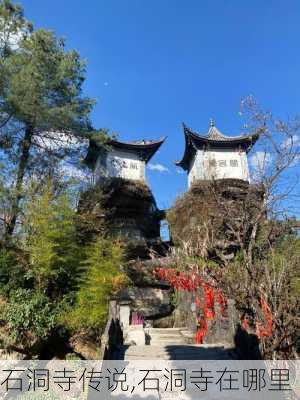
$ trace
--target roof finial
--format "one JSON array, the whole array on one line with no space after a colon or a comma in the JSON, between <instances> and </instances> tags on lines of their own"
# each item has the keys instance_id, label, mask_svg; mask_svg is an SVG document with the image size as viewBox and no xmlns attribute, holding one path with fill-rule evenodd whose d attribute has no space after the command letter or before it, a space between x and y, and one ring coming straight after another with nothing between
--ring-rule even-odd
<instances>
[{"instance_id":1,"label":"roof finial","mask_svg":"<svg viewBox=\"0 0 300 400\"><path fill-rule=\"evenodd\" d=\"M210 127L214 127L215 125L214 119L212 117L210 120Z\"/></svg>"}]
</instances>

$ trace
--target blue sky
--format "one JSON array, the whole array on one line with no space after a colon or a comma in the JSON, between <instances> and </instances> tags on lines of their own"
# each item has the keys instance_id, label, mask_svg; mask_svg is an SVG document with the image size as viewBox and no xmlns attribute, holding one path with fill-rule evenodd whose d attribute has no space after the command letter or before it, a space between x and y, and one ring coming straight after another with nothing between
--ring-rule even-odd
<instances>
[{"instance_id":1,"label":"blue sky","mask_svg":"<svg viewBox=\"0 0 300 400\"><path fill-rule=\"evenodd\" d=\"M210 117L214 118L219 129L227 135L238 134L243 123L238 113L241 99L250 94L254 95L261 104L283 118L299 113L300 99L299 81L300 63L300 2L296 0L147 0L41 0L21 0L26 16L38 27L45 27L66 38L69 47L77 49L88 64L85 94L98 100L93 115L93 122L96 128L105 127L118 134L121 139L128 140L145 138L154 139L168 135L168 140L150 162L163 165L169 171L161 172L148 169L148 180L160 207L169 207L178 194L186 190L186 175L177 173L173 161L181 158L184 148L182 121L194 129L205 133L208 129Z\"/></svg>"}]
</instances>

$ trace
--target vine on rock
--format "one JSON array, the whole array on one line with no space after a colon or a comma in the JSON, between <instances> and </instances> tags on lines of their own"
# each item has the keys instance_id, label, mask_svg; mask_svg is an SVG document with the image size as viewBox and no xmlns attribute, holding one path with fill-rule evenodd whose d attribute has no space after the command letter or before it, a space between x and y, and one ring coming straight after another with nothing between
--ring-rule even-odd
<instances>
[{"instance_id":1,"label":"vine on rock","mask_svg":"<svg viewBox=\"0 0 300 400\"><path fill-rule=\"evenodd\" d=\"M158 278L167 282L178 291L185 291L195 293L195 304L197 311L197 328L195 336L195 344L202 344L204 339L207 334L209 326L207 322L214 320L216 316L215 309L217 303L220 307L221 315L224 316L227 309L227 301L221 289L217 288L211 284L207 282L201 277L195 273L188 274L177 270L173 268L156 268L155 273ZM262 296L260 300L260 305L265 322L257 321L255 323L255 334L260 338L272 336L273 326L273 318L270 308L265 299ZM249 331L250 327L248 317L243 317L241 325L244 330ZM203 302L197 293L200 288L203 292Z\"/></svg>"},{"instance_id":2,"label":"vine on rock","mask_svg":"<svg viewBox=\"0 0 300 400\"><path fill-rule=\"evenodd\" d=\"M255 321L255 333L260 339L272 336L273 330L273 318L272 313L269 306L266 301L263 297L261 297L260 302L260 306L264 317L265 323L263 323L260 321ZM249 321L247 317L242 318L242 323L241 325L244 330L249 331L250 329Z\"/></svg>"},{"instance_id":3,"label":"vine on rock","mask_svg":"<svg viewBox=\"0 0 300 400\"><path fill-rule=\"evenodd\" d=\"M208 321L212 320L216 317L215 308L215 304L218 303L221 309L222 316L224 315L227 308L227 301L221 290L216 288L207 282L201 277L195 273L189 274L184 273L171 268L156 268L155 273L159 278L166 281L178 291L186 291L195 293L195 305L199 312L199 318L197 315L197 328L195 336L195 344L202 344L204 339L208 331ZM195 292L199 289L203 289L203 302Z\"/></svg>"}]
</instances>

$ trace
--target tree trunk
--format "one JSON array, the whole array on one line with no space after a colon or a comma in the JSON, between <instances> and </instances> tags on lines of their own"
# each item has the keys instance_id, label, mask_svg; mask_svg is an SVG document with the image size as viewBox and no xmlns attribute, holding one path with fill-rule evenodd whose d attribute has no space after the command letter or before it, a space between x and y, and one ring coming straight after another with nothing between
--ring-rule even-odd
<instances>
[{"instance_id":1,"label":"tree trunk","mask_svg":"<svg viewBox=\"0 0 300 400\"><path fill-rule=\"evenodd\" d=\"M33 126L27 125L25 130L25 134L21 144L21 152L16 181L12 203L11 209L11 213L9 221L7 225L6 224L5 237L8 241L13 234L19 212L19 204L22 197L23 182L29 157L33 134Z\"/></svg>"}]
</instances>

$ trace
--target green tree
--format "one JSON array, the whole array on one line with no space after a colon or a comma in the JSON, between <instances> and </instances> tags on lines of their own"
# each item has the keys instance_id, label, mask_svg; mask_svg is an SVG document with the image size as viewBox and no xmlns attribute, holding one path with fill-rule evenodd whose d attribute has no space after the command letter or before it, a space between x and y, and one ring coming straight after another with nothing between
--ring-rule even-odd
<instances>
[{"instance_id":1,"label":"green tree","mask_svg":"<svg viewBox=\"0 0 300 400\"><path fill-rule=\"evenodd\" d=\"M14 3L9 0L1 0L0 3L0 57L6 57L10 55L18 46L19 41L30 34L32 30L32 24L25 19L22 7Z\"/></svg>"},{"instance_id":2,"label":"green tree","mask_svg":"<svg viewBox=\"0 0 300 400\"><path fill-rule=\"evenodd\" d=\"M25 277L26 269L23 262L21 253L18 258L18 256L15 251L16 250L11 249L1 248L0 251L0 295L5 296L9 295L11 290L26 286L26 279Z\"/></svg>"},{"instance_id":3,"label":"green tree","mask_svg":"<svg viewBox=\"0 0 300 400\"><path fill-rule=\"evenodd\" d=\"M89 117L94 101L82 96L82 85L84 81L85 65L76 51L66 51L63 40L57 39L53 33L45 30L37 30L19 41L18 50L2 60L2 67L5 74L5 88L1 91L0 110L0 115L10 115L10 120L3 129L2 138L6 138L5 152L10 162L15 168L15 181L13 191L13 198L9 220L6 225L6 234L9 238L14 231L19 211L19 205L21 200L24 180L30 170L35 172L43 170L57 159L61 159L74 149L74 145L84 137L91 129Z\"/></svg>"},{"instance_id":4,"label":"green tree","mask_svg":"<svg viewBox=\"0 0 300 400\"><path fill-rule=\"evenodd\" d=\"M121 270L121 266L123 259L123 252L121 244L108 239L98 238L95 242L88 246L86 252L86 257L82 264L86 271L82 277L81 286L77 294L75 306L72 310L68 310L64 317L65 322L73 329L86 329L96 332L101 330L105 324L107 316L109 298L126 284L126 279L125 275Z\"/></svg>"},{"instance_id":5,"label":"green tree","mask_svg":"<svg viewBox=\"0 0 300 400\"><path fill-rule=\"evenodd\" d=\"M75 284L78 272L79 256L80 250L76 245L76 234L74 224L74 211L70 205L70 200L67 193L55 194L52 184L48 183L39 196L35 196L28 204L26 210L25 225L25 249L28 254L29 263L28 267L27 278L34 280L34 287L38 290L46 292L54 298L65 293L72 288Z\"/></svg>"},{"instance_id":6,"label":"green tree","mask_svg":"<svg viewBox=\"0 0 300 400\"><path fill-rule=\"evenodd\" d=\"M0 90L1 102L8 88L7 72L5 68L4 60L16 51L20 41L31 33L32 29L31 23L25 19L22 8L18 5L13 4L10 0L0 0ZM0 129L6 126L12 118L11 110L7 109L2 109L0 115ZM9 139L2 130L0 133L0 148L7 146Z\"/></svg>"}]
</instances>

